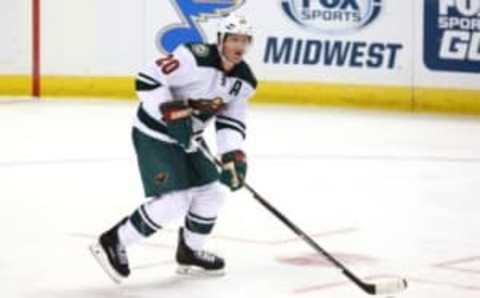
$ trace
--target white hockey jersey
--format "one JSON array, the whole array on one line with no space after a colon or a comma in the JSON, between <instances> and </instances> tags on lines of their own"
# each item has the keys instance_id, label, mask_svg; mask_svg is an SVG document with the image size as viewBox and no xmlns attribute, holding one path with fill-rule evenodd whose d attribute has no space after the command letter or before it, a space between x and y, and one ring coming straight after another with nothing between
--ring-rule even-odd
<instances>
[{"instance_id":1,"label":"white hockey jersey","mask_svg":"<svg viewBox=\"0 0 480 298\"><path fill-rule=\"evenodd\" d=\"M157 139L171 143L177 143L175 139L171 138L168 134L159 108L162 103L174 100L212 100L221 98L225 105L217 114L205 114L193 116L193 123L194 137L200 136L206 127L215 119L217 146L219 154L242 148L242 144L246 136L246 127L245 122L246 118L247 102L254 93L257 85L256 79L247 63L243 62L235 66L231 72L225 74L221 65L221 58L216 45L204 44L187 44L179 47L170 55L159 59L145 68L136 78L136 90L141 102L133 125L145 134Z\"/></svg>"}]
</instances>

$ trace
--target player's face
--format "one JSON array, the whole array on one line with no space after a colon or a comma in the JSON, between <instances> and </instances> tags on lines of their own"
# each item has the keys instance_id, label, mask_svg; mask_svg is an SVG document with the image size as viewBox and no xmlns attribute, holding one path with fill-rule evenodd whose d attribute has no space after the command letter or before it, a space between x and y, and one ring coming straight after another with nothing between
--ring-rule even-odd
<instances>
[{"instance_id":1,"label":"player's face","mask_svg":"<svg viewBox=\"0 0 480 298\"><path fill-rule=\"evenodd\" d=\"M229 34L224 41L223 46L223 52L227 59L236 64L240 63L243 59L243 57L247 51L249 47L251 42L251 37L246 35L234 34Z\"/></svg>"}]
</instances>

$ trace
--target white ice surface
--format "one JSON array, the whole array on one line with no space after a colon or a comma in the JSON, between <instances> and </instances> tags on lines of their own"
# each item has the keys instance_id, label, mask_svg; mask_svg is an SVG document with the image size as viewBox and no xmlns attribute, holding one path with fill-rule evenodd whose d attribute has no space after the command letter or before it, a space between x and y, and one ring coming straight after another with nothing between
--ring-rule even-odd
<instances>
[{"instance_id":1,"label":"white ice surface","mask_svg":"<svg viewBox=\"0 0 480 298\"><path fill-rule=\"evenodd\" d=\"M354 298L366 296L302 241L297 239L287 228L243 191L230 195L208 247L226 257L228 275L218 279L185 278L174 275L176 224L160 232L144 243L130 248L129 255L133 271L130 279L122 286L114 285L90 256L87 247L99 233L133 211L144 199L130 137L131 123L137 106L132 102L82 101L0 101L0 297L63 298L229 297L297 297ZM410 281L410 288L398 297L433 298L472 298L480 296L480 120L475 118L351 111L329 109L253 106L249 115L247 149L249 161L248 181L275 206L361 277L404 276Z\"/></svg>"}]
</instances>

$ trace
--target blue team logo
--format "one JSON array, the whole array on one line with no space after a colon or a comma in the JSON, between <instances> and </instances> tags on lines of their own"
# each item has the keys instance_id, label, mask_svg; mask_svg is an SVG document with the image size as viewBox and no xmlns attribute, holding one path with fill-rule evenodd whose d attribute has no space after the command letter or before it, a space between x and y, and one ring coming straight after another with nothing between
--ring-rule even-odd
<instances>
[{"instance_id":1,"label":"blue team logo","mask_svg":"<svg viewBox=\"0 0 480 298\"><path fill-rule=\"evenodd\" d=\"M383 0L282 0L282 8L284 12L290 19L303 28L321 33L333 34L353 32L361 29L367 26L376 20L382 12L383 4Z\"/></svg>"},{"instance_id":2,"label":"blue team logo","mask_svg":"<svg viewBox=\"0 0 480 298\"><path fill-rule=\"evenodd\" d=\"M183 22L178 24L173 24L163 29L157 33L156 42L157 48L163 52L171 52L179 45L188 42L202 42L206 40L206 38L199 24L202 21L212 17L218 17L224 14L239 8L243 4L245 0L169 0L172 2Z\"/></svg>"},{"instance_id":3,"label":"blue team logo","mask_svg":"<svg viewBox=\"0 0 480 298\"><path fill-rule=\"evenodd\" d=\"M424 42L424 60L426 65L429 69L447 71L471 72L480 73L480 0L425 0L425 7L424 11L425 15Z\"/></svg>"}]
</instances>

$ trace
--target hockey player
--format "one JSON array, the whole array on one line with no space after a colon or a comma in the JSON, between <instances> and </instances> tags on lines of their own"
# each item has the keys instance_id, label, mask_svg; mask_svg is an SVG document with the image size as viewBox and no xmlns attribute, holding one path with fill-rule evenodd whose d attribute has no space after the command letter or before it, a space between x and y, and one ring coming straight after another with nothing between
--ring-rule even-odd
<instances>
[{"instance_id":1,"label":"hockey player","mask_svg":"<svg viewBox=\"0 0 480 298\"><path fill-rule=\"evenodd\" d=\"M248 99L254 94L257 84L255 77L243 57L253 40L252 28L245 17L231 13L220 21L217 44L188 44L180 46L170 55L160 58L139 73L136 80L136 88L140 102L133 129L132 136L145 193L148 200L131 214L99 237L98 241L89 248L99 263L114 281L120 282L130 274L126 247L152 235L173 219L184 217L184 226L179 230L176 260L179 265L177 272L187 274L200 272L213 275L224 274L225 263L222 258L204 250L205 243L213 228L224 199L223 183L233 191L242 187L247 168L246 156L241 147L246 135L245 119ZM215 121L217 147L223 166L219 174L216 167L198 147L199 142L205 146L201 136L206 126Z\"/></svg>"}]
</instances>

